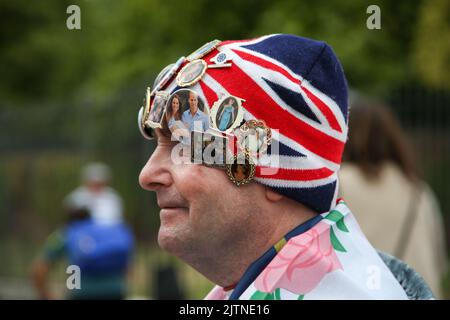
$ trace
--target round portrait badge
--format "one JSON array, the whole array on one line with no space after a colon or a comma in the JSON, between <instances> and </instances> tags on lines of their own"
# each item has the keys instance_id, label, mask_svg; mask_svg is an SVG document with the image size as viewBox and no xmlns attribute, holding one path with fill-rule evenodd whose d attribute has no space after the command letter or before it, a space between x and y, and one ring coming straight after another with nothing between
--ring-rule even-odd
<instances>
[{"instance_id":1,"label":"round portrait badge","mask_svg":"<svg viewBox=\"0 0 450 320\"><path fill-rule=\"evenodd\" d=\"M226 165L226 171L228 176L233 183L238 186L251 182L255 174L255 165L246 154L244 159L239 158L235 156L234 157L233 163Z\"/></svg>"},{"instance_id":2,"label":"round portrait badge","mask_svg":"<svg viewBox=\"0 0 450 320\"><path fill-rule=\"evenodd\" d=\"M198 82L202 77L206 71L207 67L207 63L204 60L199 59L192 61L187 64L182 68L178 74L176 79L177 83L180 87L186 87L191 86Z\"/></svg>"},{"instance_id":3,"label":"round portrait badge","mask_svg":"<svg viewBox=\"0 0 450 320\"><path fill-rule=\"evenodd\" d=\"M209 128L209 108L205 100L195 91L188 89L179 89L170 95L168 99L165 117L166 125L163 127L167 127L170 131L172 135L176 140L189 142L190 136L192 131L206 132Z\"/></svg>"},{"instance_id":4,"label":"round portrait badge","mask_svg":"<svg viewBox=\"0 0 450 320\"><path fill-rule=\"evenodd\" d=\"M226 95L221 98L213 104L211 111L211 122L213 128L226 133L230 132L241 124L244 114L244 110L242 104L243 99L230 95Z\"/></svg>"},{"instance_id":5,"label":"round portrait badge","mask_svg":"<svg viewBox=\"0 0 450 320\"><path fill-rule=\"evenodd\" d=\"M252 156L264 153L267 149L270 144L271 144L272 138L271 130L266 124L263 120L257 120L253 119L245 122L239 129L237 136L237 140L239 148L247 154Z\"/></svg>"}]
</instances>

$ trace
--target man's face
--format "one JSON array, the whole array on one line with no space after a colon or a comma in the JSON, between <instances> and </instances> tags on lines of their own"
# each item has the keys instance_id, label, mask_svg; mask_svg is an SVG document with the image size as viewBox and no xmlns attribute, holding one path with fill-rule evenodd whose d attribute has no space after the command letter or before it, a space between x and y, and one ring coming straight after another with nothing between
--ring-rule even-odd
<instances>
[{"instance_id":1,"label":"man's face","mask_svg":"<svg viewBox=\"0 0 450 320\"><path fill-rule=\"evenodd\" d=\"M140 184L144 189L156 192L158 205L161 209L160 214L160 227L158 235L158 241L160 246L167 251L189 262L193 259L206 259L220 250L229 250L237 242L243 242L249 230L250 225L258 214L259 208L255 200L255 185L249 185L238 187L231 183L223 170L196 164L175 164L171 159L172 148L177 144L164 136L157 129L158 146L142 170L139 179Z\"/></svg>"},{"instance_id":2,"label":"man's face","mask_svg":"<svg viewBox=\"0 0 450 320\"><path fill-rule=\"evenodd\" d=\"M192 93L189 93L189 101L190 111L194 113L195 112L197 111L198 105L198 99L196 95Z\"/></svg>"}]
</instances>

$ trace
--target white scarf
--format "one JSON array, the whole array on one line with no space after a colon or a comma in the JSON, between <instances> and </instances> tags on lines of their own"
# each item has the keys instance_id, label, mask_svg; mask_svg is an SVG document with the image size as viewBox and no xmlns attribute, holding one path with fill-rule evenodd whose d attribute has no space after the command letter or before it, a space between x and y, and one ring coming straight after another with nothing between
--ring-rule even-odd
<instances>
[{"instance_id":1,"label":"white scarf","mask_svg":"<svg viewBox=\"0 0 450 320\"><path fill-rule=\"evenodd\" d=\"M343 299L407 299L406 293L363 234L355 218L343 200L339 200L334 209L321 215L323 219L308 230L291 238L287 242L284 238L274 246L277 254L264 269L239 297L240 300L264 300ZM215 286L205 299L210 300L228 300L231 292L219 286Z\"/></svg>"}]
</instances>

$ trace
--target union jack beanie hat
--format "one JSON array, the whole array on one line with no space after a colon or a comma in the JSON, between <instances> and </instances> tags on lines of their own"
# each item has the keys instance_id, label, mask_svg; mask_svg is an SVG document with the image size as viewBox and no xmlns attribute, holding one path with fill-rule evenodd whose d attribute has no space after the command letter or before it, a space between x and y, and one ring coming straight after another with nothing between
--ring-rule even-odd
<instances>
[{"instance_id":1,"label":"union jack beanie hat","mask_svg":"<svg viewBox=\"0 0 450 320\"><path fill-rule=\"evenodd\" d=\"M338 173L345 143L347 138L348 124L347 82L341 65L330 46L323 42L293 35L275 34L249 40L223 41L200 58L209 64L217 59L219 53L225 52L231 66L224 68L207 68L199 81L188 88L196 92L209 108L224 94L241 98L244 111L243 120L263 120L268 127L279 133L271 139L276 139L277 148L268 148L267 156L277 161L269 161L267 166L277 166L276 171L265 174L266 165L256 164L254 180L271 188L275 191L299 202L319 213L329 211L336 203L338 188ZM172 79L165 87L167 91L174 92L180 88L176 80Z\"/></svg>"}]
</instances>

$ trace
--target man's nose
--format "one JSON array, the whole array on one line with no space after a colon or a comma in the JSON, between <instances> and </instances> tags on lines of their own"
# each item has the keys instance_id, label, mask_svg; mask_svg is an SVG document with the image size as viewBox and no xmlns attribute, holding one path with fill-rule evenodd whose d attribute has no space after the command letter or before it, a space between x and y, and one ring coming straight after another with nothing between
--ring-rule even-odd
<instances>
[{"instance_id":1,"label":"man's nose","mask_svg":"<svg viewBox=\"0 0 450 320\"><path fill-rule=\"evenodd\" d=\"M149 159L141 171L139 177L139 183L142 188L146 190L152 191L156 191L161 188L169 186L172 182L172 177L170 171L170 166L171 160L157 151L156 149L153 155Z\"/></svg>"}]
</instances>

